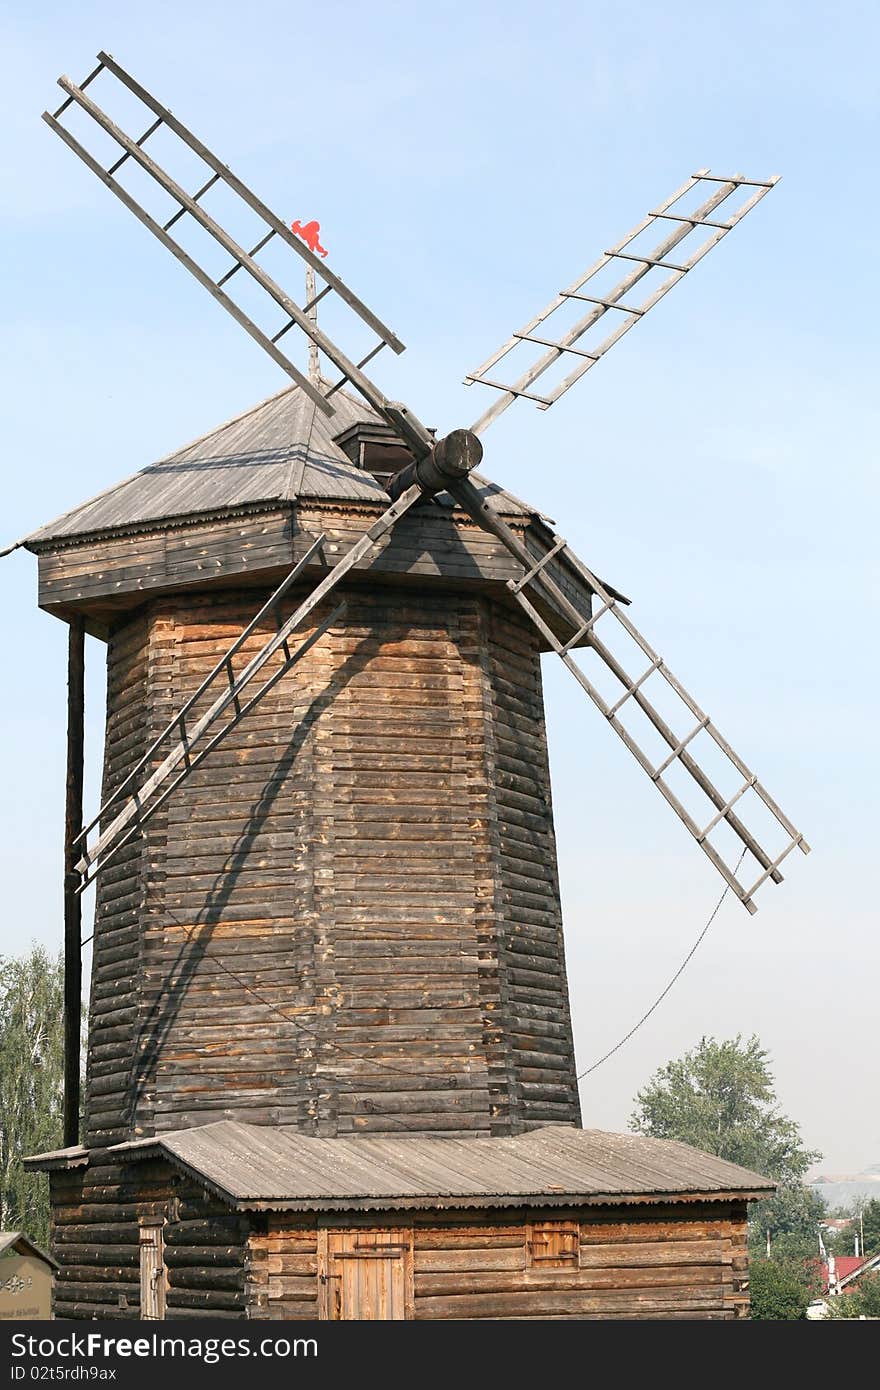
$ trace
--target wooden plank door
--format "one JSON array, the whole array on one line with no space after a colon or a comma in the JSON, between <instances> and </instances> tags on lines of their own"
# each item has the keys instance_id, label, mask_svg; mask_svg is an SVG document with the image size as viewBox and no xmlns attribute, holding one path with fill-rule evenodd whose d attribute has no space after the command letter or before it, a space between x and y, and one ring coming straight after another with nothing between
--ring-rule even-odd
<instances>
[{"instance_id":1,"label":"wooden plank door","mask_svg":"<svg viewBox=\"0 0 880 1390\"><path fill-rule=\"evenodd\" d=\"M579 1264L579 1226L576 1222L556 1220L529 1223L527 1230L527 1268L577 1268Z\"/></svg>"},{"instance_id":2,"label":"wooden plank door","mask_svg":"<svg viewBox=\"0 0 880 1390\"><path fill-rule=\"evenodd\" d=\"M140 1269L140 1303L142 1320L160 1320L165 1318L166 1296L166 1274L164 1262L164 1234L162 1224L141 1224L139 1233Z\"/></svg>"},{"instance_id":3,"label":"wooden plank door","mask_svg":"<svg viewBox=\"0 0 880 1390\"><path fill-rule=\"evenodd\" d=\"M411 1315L412 1245L411 1232L396 1230L331 1230L325 1232L326 1255L320 1273L324 1280L323 1316L338 1320L402 1320Z\"/></svg>"}]
</instances>

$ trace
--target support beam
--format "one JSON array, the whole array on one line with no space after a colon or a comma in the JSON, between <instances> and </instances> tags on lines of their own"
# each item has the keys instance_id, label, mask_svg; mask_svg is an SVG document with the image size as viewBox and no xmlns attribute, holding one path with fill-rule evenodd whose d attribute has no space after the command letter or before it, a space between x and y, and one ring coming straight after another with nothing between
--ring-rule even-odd
<instances>
[{"instance_id":1,"label":"support beam","mask_svg":"<svg viewBox=\"0 0 880 1390\"><path fill-rule=\"evenodd\" d=\"M81 922L81 898L77 891L80 876L75 866L78 854L74 843L83 821L84 701L84 624L80 617L70 620L68 651L68 670L66 800L64 840L64 1058L63 1141L66 1148L79 1142L81 1013L82 1009Z\"/></svg>"}]
</instances>

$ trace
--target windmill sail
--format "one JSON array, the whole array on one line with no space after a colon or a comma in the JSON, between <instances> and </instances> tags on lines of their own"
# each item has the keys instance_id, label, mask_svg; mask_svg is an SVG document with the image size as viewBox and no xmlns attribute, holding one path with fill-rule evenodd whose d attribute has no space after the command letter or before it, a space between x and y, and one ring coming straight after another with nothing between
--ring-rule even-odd
<instances>
[{"instance_id":1,"label":"windmill sail","mask_svg":"<svg viewBox=\"0 0 880 1390\"><path fill-rule=\"evenodd\" d=\"M724 179L705 169L697 172L573 283L561 292L521 330L515 333L477 369L465 377L465 385L477 383L493 388L502 394L471 428L478 435L514 401L521 397L535 401L540 409L547 409L599 361L612 346L661 299L776 185L778 175L766 181L750 180L739 174ZM527 370L510 384L487 375L523 343L545 348ZM535 389L537 381L567 355L576 358L576 366L555 387L542 393ZM609 335L588 351L577 344L608 313L621 316ZM553 325L567 306L579 302L593 306L558 338L552 338ZM625 299L647 275L657 269L671 272L642 302L633 303ZM625 272L622 279L601 297L589 293L591 281L613 265ZM688 213L672 211L686 195L704 183L718 185L701 205ZM669 255L701 226L710 229L706 240L682 260L670 261ZM743 187L756 190L723 222L710 215ZM671 222L675 226L644 254L634 254L633 247L644 234Z\"/></svg>"},{"instance_id":2,"label":"windmill sail","mask_svg":"<svg viewBox=\"0 0 880 1390\"><path fill-rule=\"evenodd\" d=\"M809 844L624 612L622 601L575 556L562 537L553 535L548 546L535 556L524 547L501 519L482 512L483 523L497 535L523 566L523 576L508 586L520 605L642 767L748 912L758 911L753 896L766 879L781 883L780 865L795 848L809 854ZM587 618L577 611L550 577L550 564L559 557L579 572L599 604ZM549 595L571 624L571 634L562 642L541 616L526 592L538 588ZM610 694L583 670L572 653L580 646L592 653L613 683ZM647 666L633 674L623 663L610 634L616 624L627 640L630 652L639 651ZM473 516L480 514L480 497L467 481L452 486L453 494ZM626 706L640 713L640 731L626 721ZM738 862L731 864L730 845L738 852ZM646 732L654 744L650 750L644 746Z\"/></svg>"},{"instance_id":3,"label":"windmill sail","mask_svg":"<svg viewBox=\"0 0 880 1390\"><path fill-rule=\"evenodd\" d=\"M752 895L767 878L781 882L780 865L793 848L810 849L774 801L623 612L620 598L576 559L560 536L539 556L532 555L499 517L488 514L477 492L464 477L478 459L477 435L521 395L546 408L553 404L718 243L777 183L699 171L466 379L496 388L499 397L469 431L457 431L440 443L405 406L388 400L362 370L385 345L402 352L403 344L346 286L317 255L200 141L109 55L101 52L97 68L79 85L60 77L66 100L44 120L211 294L326 415L334 414L333 394L349 382L412 450L415 461L392 481L393 504L237 675L231 661L257 623L251 624L197 694L213 700L207 712L194 717L192 700L177 715L132 775L78 838L83 855L77 867L87 883L199 762L326 629L334 614L298 645L289 640L321 600L419 498L446 487L480 525L497 534L524 567L521 580L511 584L513 596L576 678L748 910L756 911ZM347 305L376 338L368 352L356 363L315 323L314 306L331 293ZM324 283L302 306L270 274L258 257L277 238L291 248ZM101 76L147 112L148 125L133 139L85 91ZM296 328L337 367L341 376L330 385L309 379L278 344ZM233 199L233 209L257 215L261 233L249 251L203 203L218 186ZM589 617L577 611L551 577L551 560L561 557L578 571L600 604ZM123 167L143 171L171 200L174 211L160 222L117 177ZM190 194L144 146L156 149L158 140L201 161L201 184ZM275 333L261 327L227 287L236 275L286 316ZM183 220L218 245L229 259L221 274L211 269L171 232ZM82 124L113 142L115 157L103 164L60 119L71 109ZM563 641L551 631L528 595L538 589L551 596L557 609L569 614L572 635ZM541 349L532 365L509 384L488 375L516 348ZM607 638L615 624L648 661L647 668L634 676ZM608 698L571 654L583 645L618 686ZM764 843L745 815L749 803L762 809L785 838L783 844ZM625 721L635 709L663 747L660 757L646 748ZM707 742L740 780L729 788L703 760ZM244 690L279 650L285 659L281 668L243 701ZM591 349L584 346L585 335L610 313L619 320L609 335ZM541 377L572 356L577 365L553 387L535 390ZM695 810L674 781L681 773L708 804L705 816ZM584 304L590 308L558 336L553 336L557 312ZM715 841L720 831L731 832L742 857L733 868ZM669 272L641 303L634 292L646 276ZM685 208L679 200L710 183L712 191L697 208ZM602 294L600 272L621 270L622 278ZM641 237L672 225L643 255ZM690 254L682 244L705 229L709 236ZM725 218L722 206L742 191L746 199ZM657 697L658 686L679 704L673 713ZM106 825L90 847L87 838L99 823ZM683 711L691 720L686 728L675 723ZM461 436L445 459L444 445ZM168 751L155 767L160 744ZM278 593L267 607L277 611Z\"/></svg>"},{"instance_id":4,"label":"windmill sail","mask_svg":"<svg viewBox=\"0 0 880 1390\"><path fill-rule=\"evenodd\" d=\"M432 442L426 429L411 412L398 410L364 373L363 368L386 345L399 354L405 345L296 234L188 129L108 54L101 52L98 65L79 87L65 76L57 81L67 96L55 112L42 115L50 127L210 293L325 414L333 415L332 395L349 382L417 452L427 452ZM312 313L318 301L332 293L345 303L377 339L356 364L318 327ZM324 283L312 301L302 305L268 273L256 258L276 238L287 244ZM84 90L103 74L115 82L146 111L147 126L139 137L131 138ZM277 344L293 329L299 329L339 370L342 376L326 388L313 384ZM218 184L234 196L234 208L256 216L261 235L248 250L208 212L202 201ZM117 173L129 160L142 168L170 198L176 209L163 223L157 220L120 181ZM204 179L194 193L188 193L144 147L161 132L172 154L197 155ZM220 276L208 269L170 231L186 216L219 244L230 259ZM121 151L107 168L59 119L74 105L91 120L90 130L102 130ZM255 321L226 287L242 270L257 288L263 309L284 311L286 318L280 329L271 333Z\"/></svg>"},{"instance_id":5,"label":"windmill sail","mask_svg":"<svg viewBox=\"0 0 880 1390\"><path fill-rule=\"evenodd\" d=\"M325 577L307 595L292 614L283 620L279 603L321 547L324 537L318 537L310 548L167 726L74 842L82 854L75 868L81 876L79 888L82 892L180 784L324 634L346 606L341 603L306 636L294 641L294 635L360 560L368 554L424 494L417 482L388 507ZM234 671L233 660L266 617L274 619L277 629L239 672ZM254 689L253 682L277 653L283 658L280 666ZM99 826L104 826L90 845L87 837ZM197 713L201 701L210 700L209 708Z\"/></svg>"}]
</instances>

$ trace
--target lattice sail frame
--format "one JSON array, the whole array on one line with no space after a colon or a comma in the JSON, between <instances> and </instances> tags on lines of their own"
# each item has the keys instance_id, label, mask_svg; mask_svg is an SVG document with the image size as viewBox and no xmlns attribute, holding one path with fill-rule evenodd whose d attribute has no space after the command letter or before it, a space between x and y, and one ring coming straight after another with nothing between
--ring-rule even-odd
<instances>
[{"instance_id":1,"label":"lattice sail frame","mask_svg":"<svg viewBox=\"0 0 880 1390\"><path fill-rule=\"evenodd\" d=\"M420 454L430 449L432 439L418 418L389 400L364 373L362 368L387 345L398 355L405 345L225 164L107 53L100 52L98 65L79 86L63 75L57 82L67 96L54 113L42 113L47 124L150 231L326 415L333 416L332 396L348 382ZM312 312L320 301L335 292L375 335L377 341L356 364L318 327ZM323 289L302 306L261 267L256 256L276 236L290 246L324 282ZM220 180L262 223L267 231L247 251L201 206L200 201ZM201 160L209 177L190 195L143 148L160 127L168 131ZM105 73L119 82L149 113L149 123L139 137L133 139L114 122L84 90ZM231 297L224 286L243 269L264 294L289 316L281 328L270 337ZM299 369L278 346L279 340L296 327L341 371L341 377L324 391ZM131 158L178 204L177 211L161 225L113 175ZM169 232L185 214L192 218L231 256L231 264L216 280ZM122 148L120 157L106 169L59 120L73 102Z\"/></svg>"},{"instance_id":2,"label":"lattice sail frame","mask_svg":"<svg viewBox=\"0 0 880 1390\"><path fill-rule=\"evenodd\" d=\"M674 287L779 182L779 175L760 182L738 174L728 178L714 175L707 169L701 169L687 181L567 288L563 290L537 315L464 379L465 385L480 384L493 388L502 394L470 428L479 435L514 401L520 397L534 401L540 409L548 409L601 359L610 348ZM487 373L524 342L548 348L515 382L507 383L490 378ZM556 340L536 332L570 301L590 302L595 307ZM630 262L637 266L600 299L583 292L587 283L615 260ZM543 396L532 389L538 379L567 353L579 358L578 365L552 390ZM633 255L624 249L653 226L667 220L680 224L647 255ZM611 310L624 314L621 322L594 350L586 352L575 344ZM639 305L621 302L623 297L655 268L670 269L671 275ZM713 229L705 242L682 263L668 262L665 257L700 225ZM668 211L673 205L704 181L719 187L690 215ZM750 187L756 190L727 221L712 221L710 214L741 187Z\"/></svg>"},{"instance_id":3,"label":"lattice sail frame","mask_svg":"<svg viewBox=\"0 0 880 1390\"><path fill-rule=\"evenodd\" d=\"M398 354L405 346L249 188L108 54L101 52L97 66L79 87L63 76L58 83L68 95L54 114L43 114L52 129L191 273L326 415L334 414L331 397L349 382L419 455L435 443L422 423L400 403L388 401L362 369L386 345ZM573 674L749 912L757 911L752 896L766 879L781 882L780 864L795 847L808 854L809 845L620 608L620 602L556 535L542 556L529 556L504 525L476 506L471 513L500 537L523 566L522 578L509 584L515 599ZM465 380L494 387L501 395L471 428L480 433L518 397L530 398L545 410L564 394L755 206L778 181L715 176L707 169L697 172ZM284 622L278 604L308 559L297 566L79 836L81 889L85 887L198 765L328 628L342 610L341 604L305 638L294 644L292 635L351 568L421 497L419 486L410 487ZM549 590L565 609L566 599L549 578L548 565L560 555L578 570L600 602L598 610L585 622L573 609L572 636L562 643L549 628L524 591L537 585ZM317 327L313 313L319 301L335 292L376 335L377 344L356 364ZM256 256L277 235L324 281L324 287L302 307L257 263ZM200 199L220 180L262 221L267 230L247 252L200 205ZM142 147L163 126L202 160L210 175L192 196L184 191ZM84 91L105 71L117 80L151 112L151 122L137 139L130 138ZM223 288L242 269L289 318L279 331L269 338ZM175 213L161 226L113 176L132 158L178 203ZM343 373L327 390L304 375L276 344L293 328L299 328ZM233 259L216 281L169 233L185 214L193 218ZM122 150L121 156L105 169L58 119L74 101ZM772 859L733 809L752 790L789 837L785 848ZM725 798L688 749L704 729L744 781L732 797ZM596 634L596 626L607 616L614 617L649 660L649 668L633 679ZM708 838L723 821L760 864L761 874L749 885L742 883ZM642 689L657 672L697 723L679 740ZM629 699L639 706L671 751L656 767L617 716ZM685 768L716 812L705 825L698 825L663 776L676 763ZM610 705L573 659L571 649L585 641L621 685L623 694ZM514 384L490 379L486 373L522 342L548 349ZM572 299L594 306L557 341L535 332ZM586 295L583 288L610 263L620 260L636 266L605 297ZM232 660L268 614L274 615L277 631L237 674ZM579 358L577 367L544 397L530 387L566 353ZM628 252L625 248L660 220L679 224L647 257ZM592 353L575 344L612 309L625 317ZM683 263L668 262L667 255L701 225L713 229L707 240ZM638 306L622 298L656 267L672 273ZM670 212L675 203L704 180L718 188L691 214ZM742 186L756 190L725 223L709 215ZM282 664L244 701L244 692L277 652ZM195 716L196 703L203 698L213 701L206 713ZM103 822L92 845L88 836Z\"/></svg>"},{"instance_id":4,"label":"lattice sail frame","mask_svg":"<svg viewBox=\"0 0 880 1390\"><path fill-rule=\"evenodd\" d=\"M641 766L750 914L758 911L752 897L766 879L782 882L779 866L795 848L809 854L809 844L691 696L623 611L620 601L607 591L599 579L574 555L563 538L554 534L550 546L518 581L509 581L508 586L515 598ZM589 584L600 606L563 642L554 634L524 592L558 556L563 556ZM782 852L771 856L733 809L751 790L789 838ZM703 730L712 739L723 756L744 780L732 796L725 796L687 749ZM605 618L613 618L648 659L649 667L633 677L597 635L597 625ZM618 712L632 699L671 750L664 760L656 766L618 717ZM739 881L737 867L731 868L708 837L724 821L762 869L757 878L749 884ZM683 709L698 722L679 738L642 689L655 673L664 680ZM703 826L698 824L663 776L676 762L687 772L715 812ZM622 687L622 692L614 702L607 701L573 658L571 650L584 640Z\"/></svg>"}]
</instances>

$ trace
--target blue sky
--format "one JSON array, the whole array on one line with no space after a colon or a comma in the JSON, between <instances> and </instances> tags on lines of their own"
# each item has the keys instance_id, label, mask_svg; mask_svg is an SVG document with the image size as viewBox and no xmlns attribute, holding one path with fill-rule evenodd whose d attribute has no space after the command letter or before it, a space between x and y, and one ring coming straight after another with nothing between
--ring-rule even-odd
<instances>
[{"instance_id":1,"label":"blue sky","mask_svg":"<svg viewBox=\"0 0 880 1390\"><path fill-rule=\"evenodd\" d=\"M765 886L756 918L728 899L681 981L645 1027L583 1086L585 1124L623 1129L636 1091L658 1065L708 1035L758 1034L771 1052L780 1100L832 1172L880 1162L876 1027L878 936L875 926L877 365L876 179L879 13L875 4L434 4L251 4L155 4L148 10L87 2L76 6L7 4L0 25L7 77L2 96L2 374L6 436L4 544L280 387L282 375L43 125L39 113L58 104L57 74L82 79L106 47L285 217L319 217L331 264L409 345L404 357L375 364L379 384L441 430L472 422L487 402L460 378L699 166L783 180L736 231L549 413L519 402L486 434L485 472L551 515L587 564L633 596L633 618L813 843L812 857L792 861L784 886ZM548 659L545 678L570 977L581 1069L614 1045L660 991L700 931L720 893L715 873L565 671ZM63 808L65 627L36 609L35 560L21 551L0 563L4 629L2 854L5 891L0 950L61 941L59 848ZM89 790L94 803L99 765L103 650L89 642Z\"/></svg>"}]
</instances>

